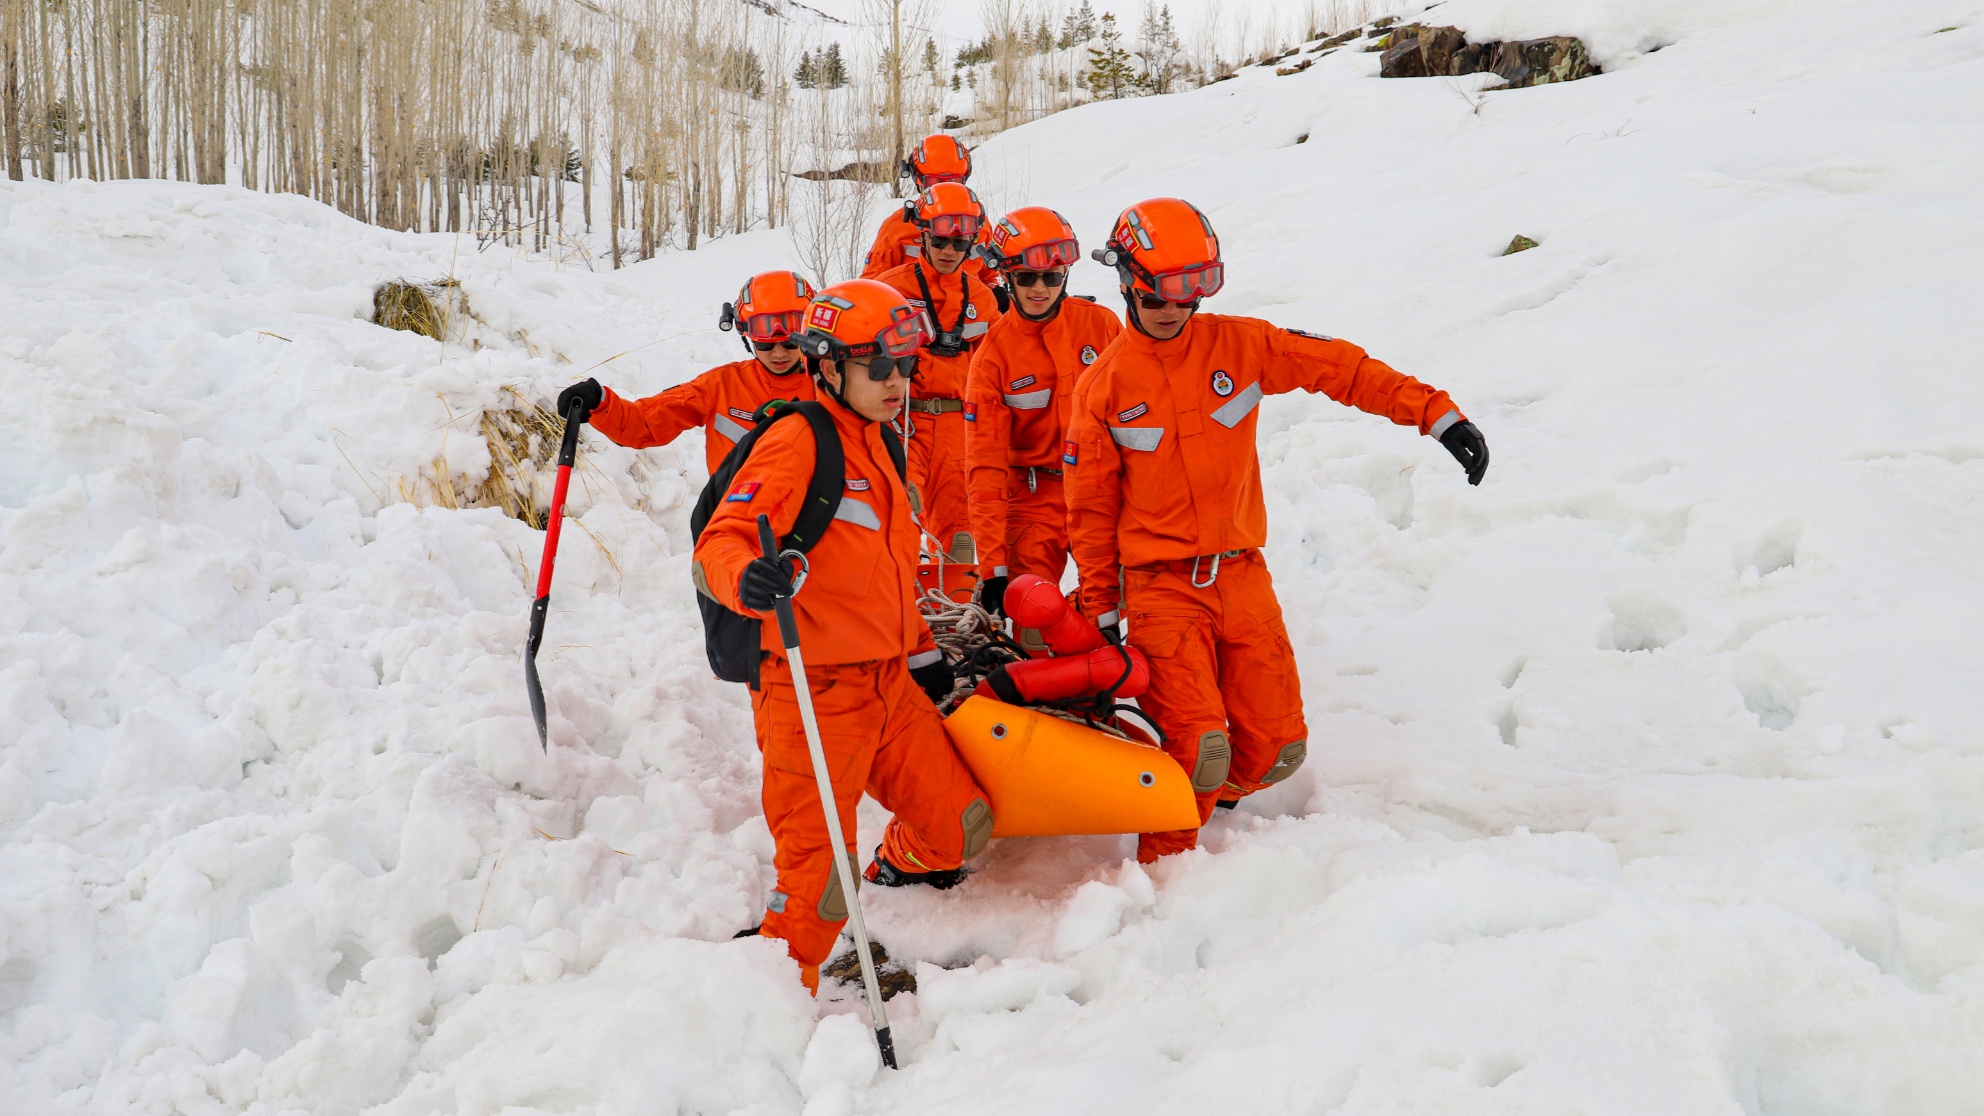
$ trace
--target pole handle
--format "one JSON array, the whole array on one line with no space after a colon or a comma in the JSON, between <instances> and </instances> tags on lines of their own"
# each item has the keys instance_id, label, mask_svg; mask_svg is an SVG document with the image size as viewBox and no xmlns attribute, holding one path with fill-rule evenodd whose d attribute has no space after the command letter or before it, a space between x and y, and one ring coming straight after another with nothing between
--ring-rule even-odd
<instances>
[{"instance_id":1,"label":"pole handle","mask_svg":"<svg viewBox=\"0 0 1984 1116\"><path fill-rule=\"evenodd\" d=\"M799 647L799 634L790 597L782 595L774 599L774 608L780 631L783 646L789 650ZM766 560L779 561L779 553L768 515L762 513L757 516L757 521L761 550Z\"/></svg>"}]
</instances>

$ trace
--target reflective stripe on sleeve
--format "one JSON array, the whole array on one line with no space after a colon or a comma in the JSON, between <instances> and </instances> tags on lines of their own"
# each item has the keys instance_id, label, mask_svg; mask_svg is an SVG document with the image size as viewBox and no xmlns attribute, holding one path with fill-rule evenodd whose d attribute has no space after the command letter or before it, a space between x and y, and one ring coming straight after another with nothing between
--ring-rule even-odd
<instances>
[{"instance_id":1,"label":"reflective stripe on sleeve","mask_svg":"<svg viewBox=\"0 0 1984 1116\"><path fill-rule=\"evenodd\" d=\"M984 335L989 329L989 322L974 322L965 325L960 332L960 336L965 339L971 339Z\"/></svg>"},{"instance_id":2,"label":"reflective stripe on sleeve","mask_svg":"<svg viewBox=\"0 0 1984 1116\"><path fill-rule=\"evenodd\" d=\"M1017 394L1003 394L1002 399L1009 408L1026 410L1044 409L1050 405L1053 393L1051 387L1036 391Z\"/></svg>"},{"instance_id":3,"label":"reflective stripe on sleeve","mask_svg":"<svg viewBox=\"0 0 1984 1116\"><path fill-rule=\"evenodd\" d=\"M1263 398L1262 390L1258 382L1244 389L1212 413L1211 418L1230 429L1234 427L1255 409Z\"/></svg>"},{"instance_id":4,"label":"reflective stripe on sleeve","mask_svg":"<svg viewBox=\"0 0 1984 1116\"><path fill-rule=\"evenodd\" d=\"M1431 437L1438 439L1442 437L1447 430L1463 420L1459 410L1450 410L1434 423L1428 432Z\"/></svg>"},{"instance_id":5,"label":"reflective stripe on sleeve","mask_svg":"<svg viewBox=\"0 0 1984 1116\"><path fill-rule=\"evenodd\" d=\"M875 510L867 502L851 497L843 496L833 516L834 520L848 523L871 530L879 531L882 525Z\"/></svg>"},{"instance_id":6,"label":"reflective stripe on sleeve","mask_svg":"<svg viewBox=\"0 0 1984 1116\"><path fill-rule=\"evenodd\" d=\"M726 415L718 414L711 420L711 427L717 432L734 442L742 440L748 434L748 429Z\"/></svg>"},{"instance_id":7,"label":"reflective stripe on sleeve","mask_svg":"<svg viewBox=\"0 0 1984 1116\"><path fill-rule=\"evenodd\" d=\"M935 663L942 658L942 653L939 649L913 654L907 657L907 666L913 670Z\"/></svg>"},{"instance_id":8,"label":"reflective stripe on sleeve","mask_svg":"<svg viewBox=\"0 0 1984 1116\"><path fill-rule=\"evenodd\" d=\"M1097 618L1096 623L1097 628L1106 629L1116 626L1121 620L1120 611L1112 609Z\"/></svg>"},{"instance_id":9,"label":"reflective stripe on sleeve","mask_svg":"<svg viewBox=\"0 0 1984 1116\"><path fill-rule=\"evenodd\" d=\"M1147 428L1110 426L1109 430L1112 438L1117 444L1125 448L1149 452L1153 452L1158 448L1164 433L1164 428Z\"/></svg>"}]
</instances>

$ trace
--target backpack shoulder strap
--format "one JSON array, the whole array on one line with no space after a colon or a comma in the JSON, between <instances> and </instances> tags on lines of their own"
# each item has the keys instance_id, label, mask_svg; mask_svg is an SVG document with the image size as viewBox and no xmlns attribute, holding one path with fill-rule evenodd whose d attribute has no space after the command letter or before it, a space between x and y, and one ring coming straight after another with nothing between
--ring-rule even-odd
<instances>
[{"instance_id":1,"label":"backpack shoulder strap","mask_svg":"<svg viewBox=\"0 0 1984 1116\"><path fill-rule=\"evenodd\" d=\"M881 423L881 436L892 463L900 479L907 485L906 451L900 436L890 423Z\"/></svg>"},{"instance_id":2,"label":"backpack shoulder strap","mask_svg":"<svg viewBox=\"0 0 1984 1116\"><path fill-rule=\"evenodd\" d=\"M838 432L824 407L813 401L798 401L789 404L779 412L791 411L805 418L812 430L816 446L816 462L803 504L791 530L781 542L782 549L794 549L805 552L817 543L833 520L845 486L845 456Z\"/></svg>"}]
</instances>

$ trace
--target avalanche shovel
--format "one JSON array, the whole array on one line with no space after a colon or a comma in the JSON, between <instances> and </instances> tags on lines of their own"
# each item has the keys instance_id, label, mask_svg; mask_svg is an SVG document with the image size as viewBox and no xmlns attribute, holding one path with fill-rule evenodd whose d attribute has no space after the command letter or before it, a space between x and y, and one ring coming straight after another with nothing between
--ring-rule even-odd
<instances>
[{"instance_id":1,"label":"avalanche shovel","mask_svg":"<svg viewBox=\"0 0 1984 1116\"><path fill-rule=\"evenodd\" d=\"M543 636L565 501L575 458L578 435L588 416L584 402L575 399L565 416L566 422L557 461L557 472L552 500L547 517L545 541L525 652L524 670L529 700L541 747L548 752L548 742L545 703L535 661Z\"/></svg>"},{"instance_id":2,"label":"avalanche shovel","mask_svg":"<svg viewBox=\"0 0 1984 1116\"><path fill-rule=\"evenodd\" d=\"M801 652L799 636L789 596L775 598L775 611L793 682L833 853L835 868L847 907L869 1006L870 1017L883 1064L892 1070L897 1068L896 1056L856 890L856 877L844 838ZM763 557L776 561L780 556L768 517L762 513L756 518Z\"/></svg>"}]
</instances>

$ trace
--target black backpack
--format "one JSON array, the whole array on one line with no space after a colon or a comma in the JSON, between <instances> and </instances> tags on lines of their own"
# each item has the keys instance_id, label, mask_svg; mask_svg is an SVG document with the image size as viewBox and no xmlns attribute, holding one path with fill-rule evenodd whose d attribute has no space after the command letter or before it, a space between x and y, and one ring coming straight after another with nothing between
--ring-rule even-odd
<instances>
[{"instance_id":1,"label":"black backpack","mask_svg":"<svg viewBox=\"0 0 1984 1116\"><path fill-rule=\"evenodd\" d=\"M762 434L784 416L795 413L805 418L813 432L817 450L814 472L792 530L779 541L780 550L810 551L832 522L842 497L846 476L844 450L831 418L820 403L808 401L773 401L762 406L753 416L754 426L736 443L710 477L691 514L692 542L698 539ZM704 628L706 650L712 670L720 680L747 683L752 690L758 689L761 652L761 619L733 612L714 598L696 564L697 599ZM906 480L906 455L896 431L884 423L882 437L897 473Z\"/></svg>"}]
</instances>

